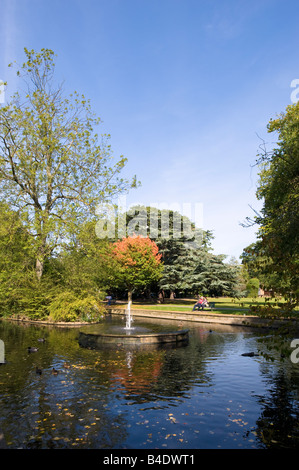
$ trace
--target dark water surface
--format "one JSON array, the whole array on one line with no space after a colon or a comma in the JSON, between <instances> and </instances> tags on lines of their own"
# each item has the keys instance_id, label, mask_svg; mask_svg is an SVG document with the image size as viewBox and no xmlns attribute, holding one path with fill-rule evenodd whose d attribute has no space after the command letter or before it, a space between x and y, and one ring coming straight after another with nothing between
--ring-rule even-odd
<instances>
[{"instance_id":1,"label":"dark water surface","mask_svg":"<svg viewBox=\"0 0 299 470\"><path fill-rule=\"evenodd\" d=\"M6 364L0 366L0 433L4 435L6 447L13 449L61 449L65 448L92 449L205 449L297 448L299 443L298 407L299 367L289 360L268 362L262 357L242 357L241 353L258 350L258 331L233 327L212 326L212 333L208 324L183 324L190 329L190 339L186 346L173 349L147 350L89 350L81 348L78 343L78 329L49 327L0 321L0 339L4 341ZM38 352L28 353L27 346L38 347ZM172 330L180 329L178 323L174 323ZM44 343L39 342L38 338L46 338ZM36 372L36 368L42 369L41 375ZM54 367L59 374L52 374ZM134 326L140 325L135 319ZM142 324L142 328L152 327Z\"/></svg>"}]
</instances>

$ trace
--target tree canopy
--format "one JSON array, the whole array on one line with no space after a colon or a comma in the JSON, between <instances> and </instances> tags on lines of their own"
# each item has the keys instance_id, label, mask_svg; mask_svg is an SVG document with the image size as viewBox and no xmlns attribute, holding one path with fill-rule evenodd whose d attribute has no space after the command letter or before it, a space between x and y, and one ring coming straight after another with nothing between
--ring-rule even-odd
<instances>
[{"instance_id":1,"label":"tree canopy","mask_svg":"<svg viewBox=\"0 0 299 470\"><path fill-rule=\"evenodd\" d=\"M131 301L133 291L138 288L143 288L150 285L152 283L159 280L162 268L161 261L161 254L159 254L157 244L148 237L135 236L130 237L125 237L121 240L119 240L113 244L112 253L117 263L116 276L116 283L120 286L124 286L128 292L128 300Z\"/></svg>"},{"instance_id":2,"label":"tree canopy","mask_svg":"<svg viewBox=\"0 0 299 470\"><path fill-rule=\"evenodd\" d=\"M272 288L283 294L290 294L299 298L298 270L299 264L299 238L298 234L299 218L299 102L287 107L285 113L281 113L276 119L270 121L267 127L269 133L277 133L277 142L273 150L269 151L264 147L259 156L258 163L261 167L257 192L257 197L263 201L262 213L254 219L259 224L258 241L254 251L264 260L260 265L261 271L271 278L273 283Z\"/></svg>"},{"instance_id":3,"label":"tree canopy","mask_svg":"<svg viewBox=\"0 0 299 470\"><path fill-rule=\"evenodd\" d=\"M133 206L127 212L125 217L120 217L126 224L127 232L135 231L153 239L158 247L163 267L158 286L172 297L176 294L187 295L199 293L216 296L227 295L245 296L245 289L240 280L241 276L241 266L237 263L228 263L224 262L226 255L214 255L211 251L211 242L214 236L210 230L205 231L196 227L194 223L186 216L176 211L163 209L147 206Z\"/></svg>"},{"instance_id":4,"label":"tree canopy","mask_svg":"<svg viewBox=\"0 0 299 470\"><path fill-rule=\"evenodd\" d=\"M16 74L22 82L24 91L16 92L9 103L0 108L0 198L8 203L10 208L17 211L27 232L31 237L35 252L36 266L36 274L39 280L43 273L45 260L84 222L94 216L97 204L108 200L120 192L136 185L136 178L129 181L118 177L127 160L122 155L114 164L109 135L98 136L96 130L101 120L92 113L90 102L76 92L69 97L64 97L62 87L54 82L54 52L49 49L43 49L39 52L25 50L26 60Z\"/></svg>"},{"instance_id":5,"label":"tree canopy","mask_svg":"<svg viewBox=\"0 0 299 470\"><path fill-rule=\"evenodd\" d=\"M24 48L26 61L16 69L20 87L7 103L0 107L0 278L0 311L27 315L33 318L43 318L49 315L55 320L94 319L101 314L101 301L109 289L126 290L130 300L134 291L150 288L167 290L171 296L175 292L184 295L200 293L207 295L240 295L240 265L225 262L226 255L214 255L211 251L212 232L199 229L188 217L176 211L140 206L115 219L113 202L117 196L137 186L136 178L125 179L120 176L127 160L122 156L114 158L110 143L110 134L99 135L98 131L101 121L92 110L88 99L76 92L66 97L63 88L55 79L54 51L44 48L38 52ZM105 203L111 208L112 222L105 218ZM269 226L271 209L267 207L265 218ZM104 229L105 225L114 229L114 238ZM286 212L291 212L291 204L285 202ZM116 238L116 227L120 241ZM261 177L266 181L266 173Z\"/></svg>"}]
</instances>

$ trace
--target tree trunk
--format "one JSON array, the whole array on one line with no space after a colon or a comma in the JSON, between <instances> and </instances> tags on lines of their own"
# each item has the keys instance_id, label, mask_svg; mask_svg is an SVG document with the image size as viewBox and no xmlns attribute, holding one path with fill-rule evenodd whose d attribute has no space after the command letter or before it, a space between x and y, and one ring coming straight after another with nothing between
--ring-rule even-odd
<instances>
[{"instance_id":1,"label":"tree trunk","mask_svg":"<svg viewBox=\"0 0 299 470\"><path fill-rule=\"evenodd\" d=\"M132 302L132 294L133 292L132 291L128 291L128 302Z\"/></svg>"},{"instance_id":2,"label":"tree trunk","mask_svg":"<svg viewBox=\"0 0 299 470\"><path fill-rule=\"evenodd\" d=\"M36 261L36 274L38 281L40 281L43 273L44 264L44 260L42 259L37 258Z\"/></svg>"},{"instance_id":3,"label":"tree trunk","mask_svg":"<svg viewBox=\"0 0 299 470\"><path fill-rule=\"evenodd\" d=\"M36 258L36 274L38 281L40 281L43 274L44 265L46 249L46 245L45 241L43 241L41 246L38 248Z\"/></svg>"}]
</instances>

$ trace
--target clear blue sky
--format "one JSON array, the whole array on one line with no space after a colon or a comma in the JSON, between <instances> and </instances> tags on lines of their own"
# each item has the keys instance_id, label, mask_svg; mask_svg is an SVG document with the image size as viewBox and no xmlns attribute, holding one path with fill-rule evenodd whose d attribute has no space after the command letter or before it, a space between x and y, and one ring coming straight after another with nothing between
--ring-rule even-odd
<instances>
[{"instance_id":1,"label":"clear blue sky","mask_svg":"<svg viewBox=\"0 0 299 470\"><path fill-rule=\"evenodd\" d=\"M14 60L22 64L24 47L31 49L51 48L57 55L57 78L65 80L65 93L76 90L90 99L93 109L103 122L100 132L111 134L111 144L116 158L122 154L129 158L124 175L136 174L142 185L140 189L132 191L127 198L127 204L137 203L168 207L175 203L180 208L184 202L192 206L203 204L203 228L213 230L215 238L213 242L214 253L238 257L244 247L255 241L255 229L244 229L238 224L252 214L249 204L258 210L262 205L255 197L258 170L251 167L255 162L260 140L258 136L270 142L274 139L266 131L267 122L291 104L291 81L299 78L298 44L299 34L298 22L299 0L145 0L0 0L1 25L0 34L1 48L0 79L9 80L8 93L15 91L15 82L6 65Z\"/></svg>"}]
</instances>

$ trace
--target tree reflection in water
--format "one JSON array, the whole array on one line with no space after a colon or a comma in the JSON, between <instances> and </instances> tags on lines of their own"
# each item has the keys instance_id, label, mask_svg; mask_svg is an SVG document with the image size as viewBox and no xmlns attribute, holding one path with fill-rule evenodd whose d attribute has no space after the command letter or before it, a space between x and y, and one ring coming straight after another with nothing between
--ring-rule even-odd
<instances>
[{"instance_id":1,"label":"tree reflection in water","mask_svg":"<svg viewBox=\"0 0 299 470\"><path fill-rule=\"evenodd\" d=\"M0 429L9 448L88 448L92 449L141 448L259 448L294 447L298 444L298 400L299 368L288 361L282 365L278 362L268 363L261 357L241 357L242 353L257 347L257 334L245 329L213 327L212 334L208 326L190 325L190 341L185 347L150 351L133 351L121 349L96 351L81 348L78 343L78 330L70 328L39 327L35 325L18 325L7 322L0 322L0 337L4 342L7 363L0 366ZM39 352L28 355L28 345L39 347ZM51 375L52 367L59 370L59 375ZM41 375L36 374L36 367L43 369ZM45 342L37 344L38 338L45 338Z\"/></svg>"},{"instance_id":2,"label":"tree reflection in water","mask_svg":"<svg viewBox=\"0 0 299 470\"><path fill-rule=\"evenodd\" d=\"M258 438L263 446L271 449L276 448L299 448L299 419L298 380L282 365L273 371L271 368L265 373L269 386L269 392L268 396L257 397L258 401L261 406L262 411L260 416L256 422L257 426L256 429Z\"/></svg>"}]
</instances>

